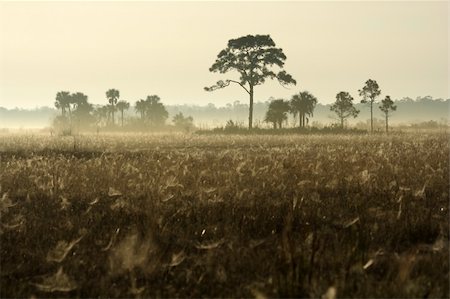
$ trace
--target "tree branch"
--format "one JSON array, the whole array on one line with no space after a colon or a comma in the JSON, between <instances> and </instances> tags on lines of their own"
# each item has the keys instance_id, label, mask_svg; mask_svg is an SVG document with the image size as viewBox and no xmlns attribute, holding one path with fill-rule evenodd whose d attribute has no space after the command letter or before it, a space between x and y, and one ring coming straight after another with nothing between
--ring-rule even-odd
<instances>
[{"instance_id":1,"label":"tree branch","mask_svg":"<svg viewBox=\"0 0 450 299\"><path fill-rule=\"evenodd\" d=\"M239 84L248 94L250 94L249 90L240 82L234 80L230 80L228 79L224 81L222 80L218 81L216 84L210 87L205 87L204 90L209 91L213 91L219 89L224 88L230 85L231 81L233 83Z\"/></svg>"},{"instance_id":2,"label":"tree branch","mask_svg":"<svg viewBox=\"0 0 450 299\"><path fill-rule=\"evenodd\" d=\"M228 82L232 82L238 84L249 94L250 94L250 91L240 82L233 80L227 80Z\"/></svg>"},{"instance_id":3,"label":"tree branch","mask_svg":"<svg viewBox=\"0 0 450 299\"><path fill-rule=\"evenodd\" d=\"M292 78L292 76L284 71L280 71L276 76L277 81L278 81L281 86L287 89L290 89L285 85L291 84L296 85L296 80Z\"/></svg>"}]
</instances>

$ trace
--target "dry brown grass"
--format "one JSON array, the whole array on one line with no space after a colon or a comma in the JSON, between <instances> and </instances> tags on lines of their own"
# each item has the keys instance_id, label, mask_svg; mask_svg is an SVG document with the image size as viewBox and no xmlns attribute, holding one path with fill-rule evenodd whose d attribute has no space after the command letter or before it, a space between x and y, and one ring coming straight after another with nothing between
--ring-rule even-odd
<instances>
[{"instance_id":1,"label":"dry brown grass","mask_svg":"<svg viewBox=\"0 0 450 299\"><path fill-rule=\"evenodd\" d=\"M449 297L449 228L448 224L449 156L448 134L376 136L247 136L112 135L57 137L12 135L0 137L0 158L1 268L0 291L2 297L56 296L103 297L289 297L390 297Z\"/></svg>"}]
</instances>

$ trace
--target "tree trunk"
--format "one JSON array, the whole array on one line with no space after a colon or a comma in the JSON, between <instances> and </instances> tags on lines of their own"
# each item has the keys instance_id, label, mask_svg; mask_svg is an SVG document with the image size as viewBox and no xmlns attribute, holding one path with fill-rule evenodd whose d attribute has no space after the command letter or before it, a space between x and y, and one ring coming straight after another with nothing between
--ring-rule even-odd
<instances>
[{"instance_id":1,"label":"tree trunk","mask_svg":"<svg viewBox=\"0 0 450 299\"><path fill-rule=\"evenodd\" d=\"M301 129L302 125L302 115L300 111L299 113L299 126Z\"/></svg>"},{"instance_id":2,"label":"tree trunk","mask_svg":"<svg viewBox=\"0 0 450 299\"><path fill-rule=\"evenodd\" d=\"M123 110L121 110L121 125L123 128Z\"/></svg>"},{"instance_id":3,"label":"tree trunk","mask_svg":"<svg viewBox=\"0 0 450 299\"><path fill-rule=\"evenodd\" d=\"M344 129L344 118L341 118L341 128Z\"/></svg>"},{"instance_id":4,"label":"tree trunk","mask_svg":"<svg viewBox=\"0 0 450 299\"><path fill-rule=\"evenodd\" d=\"M371 120L371 133L373 133L373 102L372 100L370 104Z\"/></svg>"},{"instance_id":5,"label":"tree trunk","mask_svg":"<svg viewBox=\"0 0 450 299\"><path fill-rule=\"evenodd\" d=\"M252 84L249 84L249 93L250 97L249 114L249 129L252 129L253 113L253 99L254 95L253 86Z\"/></svg>"},{"instance_id":6,"label":"tree trunk","mask_svg":"<svg viewBox=\"0 0 450 299\"><path fill-rule=\"evenodd\" d=\"M280 120L279 123L279 128L282 129L282 120Z\"/></svg>"},{"instance_id":7,"label":"tree trunk","mask_svg":"<svg viewBox=\"0 0 450 299\"><path fill-rule=\"evenodd\" d=\"M112 102L112 107L111 105L112 109L111 107L112 111L111 109L112 117L112 124L114 125L115 124L114 115L114 102Z\"/></svg>"},{"instance_id":8,"label":"tree trunk","mask_svg":"<svg viewBox=\"0 0 450 299\"><path fill-rule=\"evenodd\" d=\"M72 125L72 118L70 104L68 105L69 115L69 119L70 133L71 135Z\"/></svg>"},{"instance_id":9,"label":"tree trunk","mask_svg":"<svg viewBox=\"0 0 450 299\"><path fill-rule=\"evenodd\" d=\"M303 124L303 128L305 128L306 124L305 122L306 118L306 114L304 113L303 112L302 118L303 118L302 122Z\"/></svg>"},{"instance_id":10,"label":"tree trunk","mask_svg":"<svg viewBox=\"0 0 450 299\"><path fill-rule=\"evenodd\" d=\"M386 120L385 118L386 122L386 133L388 133L388 113L386 113Z\"/></svg>"}]
</instances>

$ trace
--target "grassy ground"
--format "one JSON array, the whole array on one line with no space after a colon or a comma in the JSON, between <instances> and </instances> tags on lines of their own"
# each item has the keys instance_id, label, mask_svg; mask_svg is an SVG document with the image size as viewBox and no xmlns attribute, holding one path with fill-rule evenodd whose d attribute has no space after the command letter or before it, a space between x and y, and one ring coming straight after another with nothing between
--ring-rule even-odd
<instances>
[{"instance_id":1,"label":"grassy ground","mask_svg":"<svg viewBox=\"0 0 450 299\"><path fill-rule=\"evenodd\" d=\"M449 297L449 151L448 134L404 134L400 136L315 136L244 136L122 135L63 137L0 135L0 254L0 297L6 297L293 297L333 297L333 291L340 297Z\"/></svg>"}]
</instances>

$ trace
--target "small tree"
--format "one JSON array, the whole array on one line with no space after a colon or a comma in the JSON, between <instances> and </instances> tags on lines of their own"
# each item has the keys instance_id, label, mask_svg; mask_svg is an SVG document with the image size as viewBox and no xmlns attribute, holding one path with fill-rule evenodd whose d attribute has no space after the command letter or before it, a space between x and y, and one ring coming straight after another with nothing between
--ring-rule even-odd
<instances>
[{"instance_id":1,"label":"small tree","mask_svg":"<svg viewBox=\"0 0 450 299\"><path fill-rule=\"evenodd\" d=\"M131 105L127 102L123 100L122 100L117 103L117 108L121 113L121 125L123 128L123 118L124 110L128 110L130 106Z\"/></svg>"},{"instance_id":2,"label":"small tree","mask_svg":"<svg viewBox=\"0 0 450 299\"><path fill-rule=\"evenodd\" d=\"M64 118L65 117L66 111L66 109L69 109L71 100L71 97L70 92L66 91L62 91L57 93L55 102L55 106L57 109L61 109L61 114Z\"/></svg>"},{"instance_id":3,"label":"small tree","mask_svg":"<svg viewBox=\"0 0 450 299\"><path fill-rule=\"evenodd\" d=\"M110 89L106 92L106 96L110 105L111 105L112 122L113 126L115 124L114 115L115 108L115 104L117 104L120 94L118 90L114 89Z\"/></svg>"},{"instance_id":4,"label":"small tree","mask_svg":"<svg viewBox=\"0 0 450 299\"><path fill-rule=\"evenodd\" d=\"M109 109L107 105L96 108L93 112L94 113L94 117L96 118L97 125L100 124L106 125L108 122Z\"/></svg>"},{"instance_id":5,"label":"small tree","mask_svg":"<svg viewBox=\"0 0 450 299\"><path fill-rule=\"evenodd\" d=\"M390 96L386 96L381 102L381 104L379 107L380 110L384 113L385 117L386 133L388 133L388 120L390 115L392 111L396 111L397 107L391 99Z\"/></svg>"},{"instance_id":6,"label":"small tree","mask_svg":"<svg viewBox=\"0 0 450 299\"><path fill-rule=\"evenodd\" d=\"M309 121L308 117L313 115L313 112L317 103L317 98L307 91L303 91L293 96L290 102L290 110L294 115L294 117L299 116L299 127L304 127Z\"/></svg>"},{"instance_id":7,"label":"small tree","mask_svg":"<svg viewBox=\"0 0 450 299\"><path fill-rule=\"evenodd\" d=\"M211 87L205 87L205 91L213 91L217 89L226 87L233 83L240 85L246 92L249 96L249 129L252 129L253 116L254 87L263 84L266 79L277 79L282 85L293 84L297 84L291 75L282 70L286 57L281 48L276 48L273 39L268 35L249 35L234 39L228 40L228 46L218 54L216 61L209 70L212 72L226 73L230 71L237 71L240 75L239 81L227 79L226 81L221 80ZM277 73L270 69L275 65L281 70Z\"/></svg>"},{"instance_id":8,"label":"small tree","mask_svg":"<svg viewBox=\"0 0 450 299\"><path fill-rule=\"evenodd\" d=\"M146 100L145 101L145 115L149 122L151 126L157 126L164 125L165 122L168 117L168 113L166 109L162 103L161 104L160 99L158 95L153 95L151 96L147 96Z\"/></svg>"},{"instance_id":9,"label":"small tree","mask_svg":"<svg viewBox=\"0 0 450 299\"><path fill-rule=\"evenodd\" d=\"M274 129L276 129L278 124L278 126L281 130L282 126L282 122L286 120L287 120L287 113L289 112L290 108L289 104L288 102L283 100L284 99L277 99L279 100L274 100L270 102L268 109L266 113L265 121L273 124Z\"/></svg>"},{"instance_id":10,"label":"small tree","mask_svg":"<svg viewBox=\"0 0 450 299\"><path fill-rule=\"evenodd\" d=\"M347 118L352 117L356 118L360 111L355 108L353 104L353 97L347 92L341 92L336 95L336 102L331 105L330 110L336 113L339 119L341 124L341 128L344 128L344 122Z\"/></svg>"},{"instance_id":11,"label":"small tree","mask_svg":"<svg viewBox=\"0 0 450 299\"><path fill-rule=\"evenodd\" d=\"M146 105L145 100L141 99L135 103L135 111L140 114L141 120L143 122L145 117Z\"/></svg>"},{"instance_id":12,"label":"small tree","mask_svg":"<svg viewBox=\"0 0 450 299\"><path fill-rule=\"evenodd\" d=\"M93 120L93 115L92 117L91 113L93 110L93 106L88 101L88 96L80 92L78 92L72 95L72 101L74 106L73 111L73 115L78 128L87 128L91 124Z\"/></svg>"},{"instance_id":13,"label":"small tree","mask_svg":"<svg viewBox=\"0 0 450 299\"><path fill-rule=\"evenodd\" d=\"M378 84L375 80L371 79L367 80L364 87L360 90L359 91L359 95L363 97L363 98L360 103L367 103L370 105L371 121L371 132L373 132L373 104L378 96L381 94L381 91Z\"/></svg>"},{"instance_id":14,"label":"small tree","mask_svg":"<svg viewBox=\"0 0 450 299\"><path fill-rule=\"evenodd\" d=\"M180 112L174 116L172 120L176 128L182 129L188 132L194 127L193 120L192 116L184 117L183 113Z\"/></svg>"}]
</instances>

